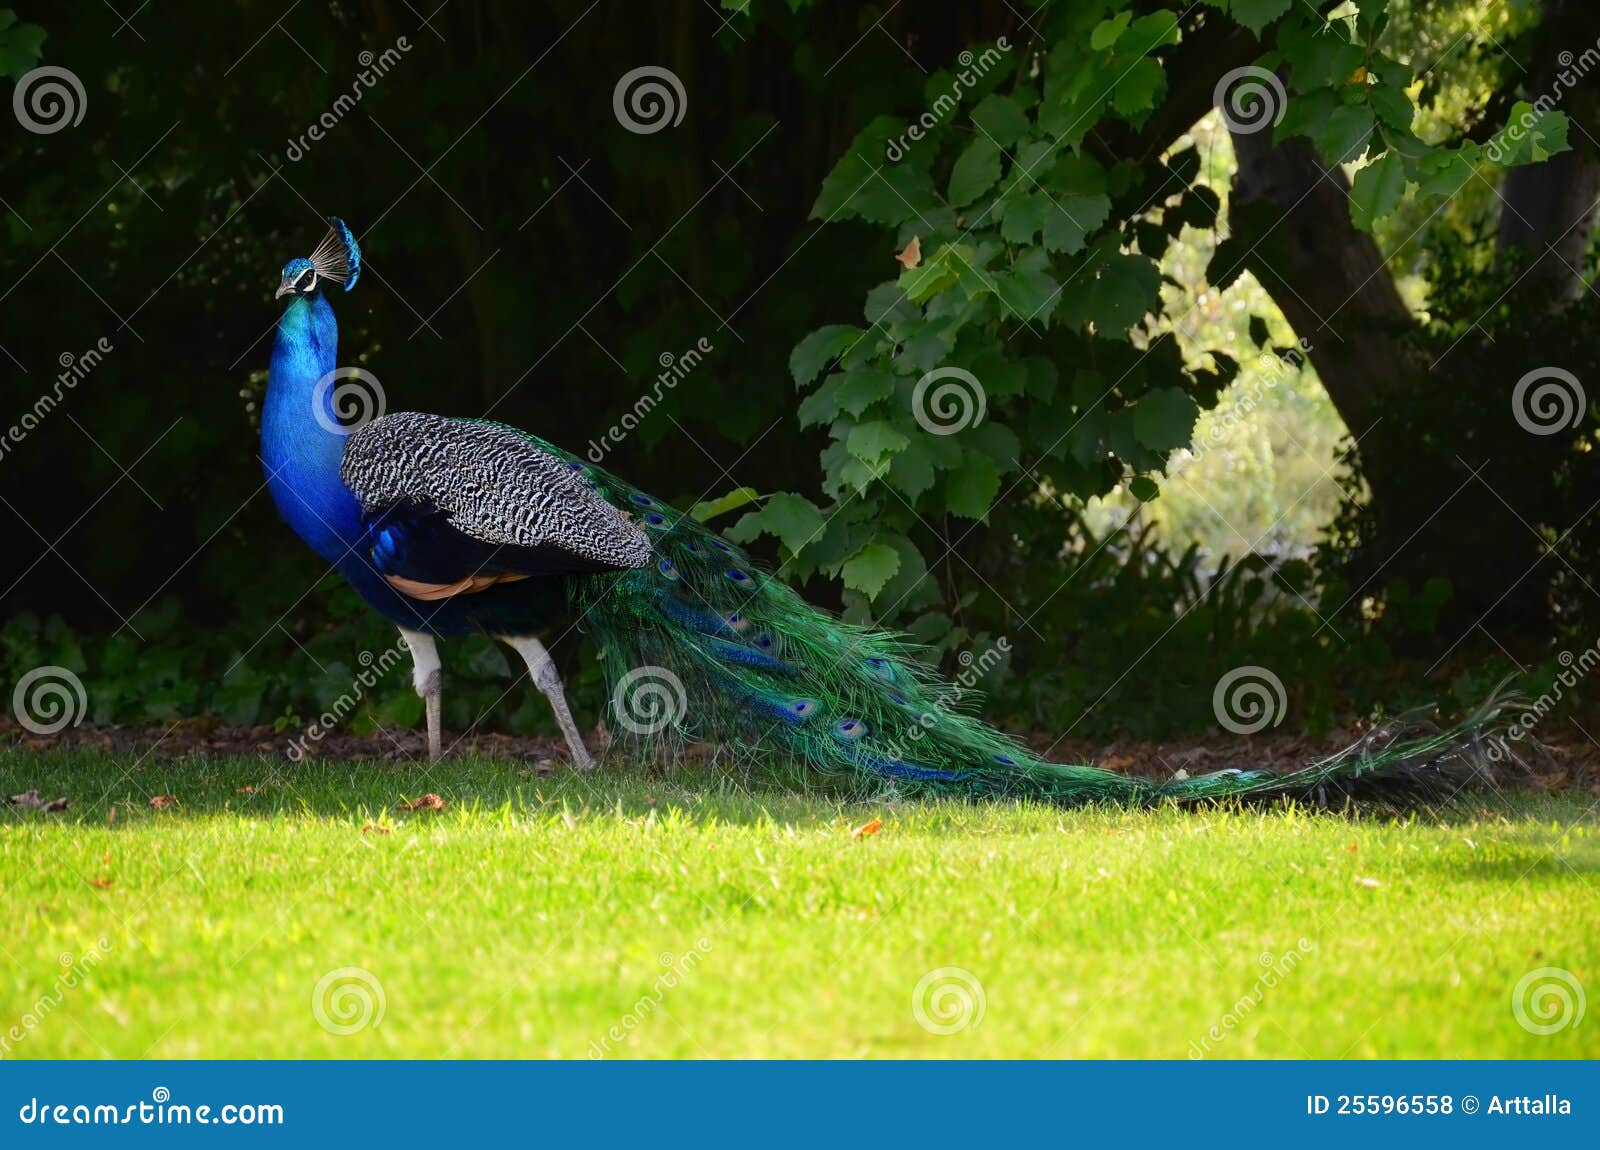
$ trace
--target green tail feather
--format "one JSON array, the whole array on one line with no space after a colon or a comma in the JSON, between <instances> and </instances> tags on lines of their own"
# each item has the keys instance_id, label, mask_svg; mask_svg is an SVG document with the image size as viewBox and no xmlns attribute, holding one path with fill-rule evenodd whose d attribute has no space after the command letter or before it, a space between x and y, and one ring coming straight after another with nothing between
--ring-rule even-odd
<instances>
[{"instance_id":1,"label":"green tail feather","mask_svg":"<svg viewBox=\"0 0 1600 1150\"><path fill-rule=\"evenodd\" d=\"M560 452L608 501L637 515L655 540L658 564L642 570L571 580L573 605L603 654L618 726L661 747L680 739L736 743L794 755L820 772L875 777L908 792L1033 797L1068 804L1103 802L1127 805L1299 794L1324 801L1382 785L1442 797L1487 774L1486 735L1499 708L1491 704L1451 730L1439 731L1417 723L1396 723L1341 753L1288 774L1233 770L1158 783L1091 766L1048 763L967 712L901 637L845 624L806 604L790 587L753 567L743 551L672 508L565 453Z\"/></svg>"}]
</instances>

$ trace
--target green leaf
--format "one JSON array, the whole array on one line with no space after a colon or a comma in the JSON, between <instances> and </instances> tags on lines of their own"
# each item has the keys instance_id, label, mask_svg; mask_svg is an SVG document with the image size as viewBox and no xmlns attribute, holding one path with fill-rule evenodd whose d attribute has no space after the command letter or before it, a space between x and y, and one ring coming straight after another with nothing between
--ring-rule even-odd
<instances>
[{"instance_id":1,"label":"green leaf","mask_svg":"<svg viewBox=\"0 0 1600 1150\"><path fill-rule=\"evenodd\" d=\"M1154 108L1166 91L1166 74L1161 64L1154 59L1146 57L1137 61L1117 78L1112 91L1112 104L1116 111L1125 118L1134 118Z\"/></svg>"},{"instance_id":2,"label":"green leaf","mask_svg":"<svg viewBox=\"0 0 1600 1150\"><path fill-rule=\"evenodd\" d=\"M738 542L750 542L762 534L770 534L776 537L791 554L797 553L809 542L820 536L826 521L820 509L803 496L788 492L780 492L771 496L759 512L746 513L726 535Z\"/></svg>"},{"instance_id":3,"label":"green leaf","mask_svg":"<svg viewBox=\"0 0 1600 1150\"><path fill-rule=\"evenodd\" d=\"M874 598L900 569L901 560L899 554L891 547L879 542L871 542L862 548L843 564L840 574L846 587L864 594L869 600Z\"/></svg>"},{"instance_id":4,"label":"green leaf","mask_svg":"<svg viewBox=\"0 0 1600 1150\"><path fill-rule=\"evenodd\" d=\"M939 207L927 167L937 149L930 140L910 149L896 162L893 157L906 125L893 117L879 116L859 132L826 178L811 211L811 218L825 220L856 217L879 223L896 225Z\"/></svg>"},{"instance_id":5,"label":"green leaf","mask_svg":"<svg viewBox=\"0 0 1600 1150\"><path fill-rule=\"evenodd\" d=\"M1001 235L1009 244L1028 244L1044 226L1047 213L1055 210L1043 192L1033 192L1011 196L1007 201L1001 227Z\"/></svg>"},{"instance_id":6,"label":"green leaf","mask_svg":"<svg viewBox=\"0 0 1600 1150\"><path fill-rule=\"evenodd\" d=\"M0 10L0 76L19 78L34 67L42 54L42 46L48 35L42 27L31 24L16 24L16 16L12 10Z\"/></svg>"},{"instance_id":7,"label":"green leaf","mask_svg":"<svg viewBox=\"0 0 1600 1150\"><path fill-rule=\"evenodd\" d=\"M1368 86L1368 97L1380 121L1391 128L1402 131L1409 130L1415 114L1415 109L1404 88L1387 82Z\"/></svg>"},{"instance_id":8,"label":"green leaf","mask_svg":"<svg viewBox=\"0 0 1600 1150\"><path fill-rule=\"evenodd\" d=\"M1055 197L1044 218L1043 239L1045 248L1052 253L1074 254L1084 247L1088 236L1103 226L1110 215L1112 206L1110 199L1103 194L1081 195L1073 193L1065 193Z\"/></svg>"},{"instance_id":9,"label":"green leaf","mask_svg":"<svg viewBox=\"0 0 1600 1150\"><path fill-rule=\"evenodd\" d=\"M1029 132L1030 124L1027 116L1010 97L997 94L990 94L977 104L971 112L971 120L997 143L1003 147L1010 147Z\"/></svg>"},{"instance_id":10,"label":"green leaf","mask_svg":"<svg viewBox=\"0 0 1600 1150\"><path fill-rule=\"evenodd\" d=\"M922 437L912 440L905 450L894 457L888 475L888 482L901 492L913 503L935 483L935 473L933 459Z\"/></svg>"},{"instance_id":11,"label":"green leaf","mask_svg":"<svg viewBox=\"0 0 1600 1150\"><path fill-rule=\"evenodd\" d=\"M759 500L760 496L756 489L746 486L741 486L714 500L698 502L689 513L697 522L706 523L722 515Z\"/></svg>"},{"instance_id":12,"label":"green leaf","mask_svg":"<svg viewBox=\"0 0 1600 1150\"><path fill-rule=\"evenodd\" d=\"M1341 106L1332 112L1315 137L1317 146L1327 160L1333 163L1351 163L1361 158L1376 121L1371 109L1364 106Z\"/></svg>"},{"instance_id":13,"label":"green leaf","mask_svg":"<svg viewBox=\"0 0 1600 1150\"><path fill-rule=\"evenodd\" d=\"M950 180L948 198L951 204L958 207L968 205L980 197L999 180L1001 168L1001 155L999 147L991 140L980 136L972 140L955 163Z\"/></svg>"},{"instance_id":14,"label":"green leaf","mask_svg":"<svg viewBox=\"0 0 1600 1150\"><path fill-rule=\"evenodd\" d=\"M1160 271L1148 257L1130 253L1114 252L1106 259L1097 276L1086 285L1076 280L1069 298L1063 305L1064 318L1074 325L1093 324L1098 333L1111 338L1126 339L1128 330L1150 313L1160 309Z\"/></svg>"},{"instance_id":15,"label":"green leaf","mask_svg":"<svg viewBox=\"0 0 1600 1150\"><path fill-rule=\"evenodd\" d=\"M1512 108L1505 127L1484 150L1485 157L1498 164L1513 166L1542 161L1552 155L1570 150L1567 140L1568 124L1566 115L1558 111L1541 112L1528 102L1519 100Z\"/></svg>"},{"instance_id":16,"label":"green leaf","mask_svg":"<svg viewBox=\"0 0 1600 1150\"><path fill-rule=\"evenodd\" d=\"M1123 10L1111 18L1102 21L1091 31L1090 46L1093 51L1102 51L1114 45L1128 27L1132 18L1132 11Z\"/></svg>"},{"instance_id":17,"label":"green leaf","mask_svg":"<svg viewBox=\"0 0 1600 1150\"><path fill-rule=\"evenodd\" d=\"M1388 0L1361 0L1357 18L1357 31L1363 40L1370 41L1381 35L1388 22Z\"/></svg>"},{"instance_id":18,"label":"green leaf","mask_svg":"<svg viewBox=\"0 0 1600 1150\"><path fill-rule=\"evenodd\" d=\"M1159 494L1159 487L1156 482L1147 476L1139 475L1129 481L1129 491L1137 499L1142 502L1148 502L1156 498Z\"/></svg>"},{"instance_id":19,"label":"green leaf","mask_svg":"<svg viewBox=\"0 0 1600 1150\"><path fill-rule=\"evenodd\" d=\"M998 469L986 453L969 450L964 456L961 465L948 474L945 486L946 503L951 514L972 519L984 519L999 490L1000 480Z\"/></svg>"},{"instance_id":20,"label":"green leaf","mask_svg":"<svg viewBox=\"0 0 1600 1150\"><path fill-rule=\"evenodd\" d=\"M1043 270L1049 261L1044 251L1035 247L1029 250L1013 265L1012 270L996 277L996 294L1007 313L1021 321L1047 324L1061 297L1058 282Z\"/></svg>"},{"instance_id":21,"label":"green leaf","mask_svg":"<svg viewBox=\"0 0 1600 1150\"><path fill-rule=\"evenodd\" d=\"M789 369L797 388L806 386L825 370L828 365L864 335L861 329L848 325L835 324L822 327L811 332L794 347L789 358Z\"/></svg>"},{"instance_id":22,"label":"green leaf","mask_svg":"<svg viewBox=\"0 0 1600 1150\"><path fill-rule=\"evenodd\" d=\"M885 421L875 420L857 425L851 429L846 439L846 447L850 454L867 465L875 467L884 456L896 454L906 448L910 441L904 434Z\"/></svg>"},{"instance_id":23,"label":"green leaf","mask_svg":"<svg viewBox=\"0 0 1600 1150\"><path fill-rule=\"evenodd\" d=\"M1180 38L1177 13L1169 9L1159 9L1136 19L1125 34L1118 41L1119 54L1145 55L1162 46L1177 43Z\"/></svg>"},{"instance_id":24,"label":"green leaf","mask_svg":"<svg viewBox=\"0 0 1600 1150\"><path fill-rule=\"evenodd\" d=\"M1258 36L1267 25L1280 17L1290 9L1293 0L1231 0L1230 13L1236 20Z\"/></svg>"},{"instance_id":25,"label":"green leaf","mask_svg":"<svg viewBox=\"0 0 1600 1150\"><path fill-rule=\"evenodd\" d=\"M871 405L894 394L895 376L886 370L863 370L848 371L839 380L835 397L838 407L857 418Z\"/></svg>"},{"instance_id":26,"label":"green leaf","mask_svg":"<svg viewBox=\"0 0 1600 1150\"><path fill-rule=\"evenodd\" d=\"M1361 230L1370 232L1375 221L1393 211L1399 204L1404 194L1406 179L1404 160L1400 155L1391 151L1359 170L1354 177L1349 203L1352 222Z\"/></svg>"},{"instance_id":27,"label":"green leaf","mask_svg":"<svg viewBox=\"0 0 1600 1150\"><path fill-rule=\"evenodd\" d=\"M1230 237L1219 242L1214 249L1206 270L1206 281L1217 291L1226 291L1244 271L1249 249L1236 238Z\"/></svg>"},{"instance_id":28,"label":"green leaf","mask_svg":"<svg viewBox=\"0 0 1600 1150\"><path fill-rule=\"evenodd\" d=\"M826 382L815 392L805 398L798 407L798 418L802 428L813 426L831 424L839 415L837 396L839 377L836 376Z\"/></svg>"},{"instance_id":29,"label":"green leaf","mask_svg":"<svg viewBox=\"0 0 1600 1150\"><path fill-rule=\"evenodd\" d=\"M1132 428L1135 439L1152 451L1163 454L1187 445L1190 441L1199 410L1192 398L1180 389L1170 387L1155 389L1143 396L1132 410Z\"/></svg>"}]
</instances>

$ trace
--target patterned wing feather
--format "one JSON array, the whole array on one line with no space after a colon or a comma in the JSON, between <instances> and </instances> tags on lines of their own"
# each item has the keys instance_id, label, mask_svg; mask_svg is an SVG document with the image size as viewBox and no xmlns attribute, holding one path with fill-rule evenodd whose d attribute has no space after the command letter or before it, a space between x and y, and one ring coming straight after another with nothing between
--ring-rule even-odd
<instances>
[{"instance_id":1,"label":"patterned wing feather","mask_svg":"<svg viewBox=\"0 0 1600 1150\"><path fill-rule=\"evenodd\" d=\"M571 468L568 457L525 433L497 423L400 412L376 419L355 431L346 442L340 475L371 517L392 515L398 508L442 516L449 527L476 542L498 548L570 555L585 570L642 568L653 560L650 536L628 515L606 501Z\"/></svg>"}]
</instances>

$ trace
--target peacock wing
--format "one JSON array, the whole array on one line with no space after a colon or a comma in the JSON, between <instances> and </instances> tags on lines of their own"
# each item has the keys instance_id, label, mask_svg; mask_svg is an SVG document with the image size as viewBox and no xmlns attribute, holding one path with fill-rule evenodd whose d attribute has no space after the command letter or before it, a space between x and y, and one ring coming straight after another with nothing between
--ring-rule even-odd
<instances>
[{"instance_id":1,"label":"peacock wing","mask_svg":"<svg viewBox=\"0 0 1600 1150\"><path fill-rule=\"evenodd\" d=\"M396 412L358 427L347 439L339 474L366 512L373 564L405 591L404 582L451 587L453 593L477 588L459 582L495 575L547 575L625 570L643 567L653 561L650 537L628 514L606 501L574 468L570 458L529 435L500 423Z\"/></svg>"}]
</instances>

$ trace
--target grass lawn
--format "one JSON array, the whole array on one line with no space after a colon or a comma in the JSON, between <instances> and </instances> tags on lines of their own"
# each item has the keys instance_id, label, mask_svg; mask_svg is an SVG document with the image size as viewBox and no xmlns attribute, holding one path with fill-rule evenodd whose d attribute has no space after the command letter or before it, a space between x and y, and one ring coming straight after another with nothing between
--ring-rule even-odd
<instances>
[{"instance_id":1,"label":"grass lawn","mask_svg":"<svg viewBox=\"0 0 1600 1150\"><path fill-rule=\"evenodd\" d=\"M0 808L0 1057L863 1056L910 1057L1600 1057L1600 1001L1581 1024L1538 1036L1513 1015L1513 988L1530 970L1559 967L1594 997L1600 988L1600 824L1584 796L1488 798L1401 822L1290 810L1060 811L1034 805L853 801L767 782L735 784L704 764L665 772L615 766L542 778L524 764L473 758L440 764L285 764L243 759L132 763L131 756L0 751L0 796L35 789L72 800L62 813ZM439 793L445 809L397 812L397 801ZM875 817L877 833L851 837Z\"/></svg>"}]
</instances>

